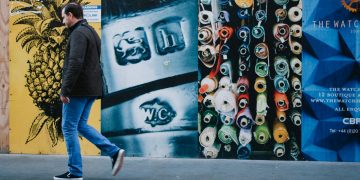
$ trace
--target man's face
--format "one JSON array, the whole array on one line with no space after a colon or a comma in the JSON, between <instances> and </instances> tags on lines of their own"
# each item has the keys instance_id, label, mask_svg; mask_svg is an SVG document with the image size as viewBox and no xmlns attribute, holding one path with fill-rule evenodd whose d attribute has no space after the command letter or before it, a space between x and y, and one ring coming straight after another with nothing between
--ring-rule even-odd
<instances>
[{"instance_id":1,"label":"man's face","mask_svg":"<svg viewBox=\"0 0 360 180\"><path fill-rule=\"evenodd\" d=\"M72 26L73 22L73 18L72 13L67 14L69 15L65 14L64 9L62 11L62 16L64 25L68 27L68 28Z\"/></svg>"}]
</instances>

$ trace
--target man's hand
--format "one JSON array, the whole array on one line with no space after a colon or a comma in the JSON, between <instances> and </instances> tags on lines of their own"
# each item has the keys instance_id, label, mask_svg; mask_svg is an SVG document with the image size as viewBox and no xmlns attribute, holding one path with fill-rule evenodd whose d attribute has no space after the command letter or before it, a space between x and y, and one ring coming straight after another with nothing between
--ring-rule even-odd
<instances>
[{"instance_id":1,"label":"man's hand","mask_svg":"<svg viewBox=\"0 0 360 180\"><path fill-rule=\"evenodd\" d=\"M70 103L70 101L69 97L66 97L61 95L60 97L61 101L65 104Z\"/></svg>"}]
</instances>

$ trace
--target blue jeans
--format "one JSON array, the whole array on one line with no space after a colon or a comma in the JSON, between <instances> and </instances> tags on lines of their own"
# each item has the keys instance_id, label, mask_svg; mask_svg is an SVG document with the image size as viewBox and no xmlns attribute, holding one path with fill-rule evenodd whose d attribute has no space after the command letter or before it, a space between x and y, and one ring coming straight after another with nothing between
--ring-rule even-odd
<instances>
[{"instance_id":1,"label":"blue jeans","mask_svg":"<svg viewBox=\"0 0 360 180\"><path fill-rule=\"evenodd\" d=\"M99 148L103 152L108 155L111 156L115 155L120 148L113 144L105 137L101 134L94 128L88 125L87 123L91 108L91 107L95 100L95 97L69 97L71 101L67 104L63 104L62 115L62 131L65 139L68 156L68 162L69 172L74 175L78 176L82 176L82 161L80 149L79 138L79 133L88 140Z\"/></svg>"}]
</instances>

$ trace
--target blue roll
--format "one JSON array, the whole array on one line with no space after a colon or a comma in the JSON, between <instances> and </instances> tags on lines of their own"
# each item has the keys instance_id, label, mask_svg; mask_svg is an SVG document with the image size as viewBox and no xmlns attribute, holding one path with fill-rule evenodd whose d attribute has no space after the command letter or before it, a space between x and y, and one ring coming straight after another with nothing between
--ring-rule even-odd
<instances>
[{"instance_id":1,"label":"blue roll","mask_svg":"<svg viewBox=\"0 0 360 180\"><path fill-rule=\"evenodd\" d=\"M251 153L251 145L249 144L244 145L246 146L241 145L238 147L237 152L237 158L240 159L248 159Z\"/></svg>"}]
</instances>

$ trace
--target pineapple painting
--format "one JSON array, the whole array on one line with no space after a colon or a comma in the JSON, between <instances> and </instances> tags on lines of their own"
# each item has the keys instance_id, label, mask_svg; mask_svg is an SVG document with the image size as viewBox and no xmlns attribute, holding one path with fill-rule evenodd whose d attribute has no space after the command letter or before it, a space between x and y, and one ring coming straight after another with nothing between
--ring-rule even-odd
<instances>
[{"instance_id":1,"label":"pineapple painting","mask_svg":"<svg viewBox=\"0 0 360 180\"><path fill-rule=\"evenodd\" d=\"M32 52L32 59L27 59L28 67L28 72L25 74L26 86L35 106L41 111L34 119L30 128L26 141L27 143L35 139L42 130L47 129L49 135L53 146L57 145L59 139L63 139L61 128L61 114L62 104L59 97L61 84L61 74L65 56L65 50L67 41L66 37L67 31L62 23L61 14L62 9L68 2L77 2L83 5L88 4L79 0L72 1L68 0L10 0L10 8L11 18L14 18L13 26L18 26L22 28L16 36L16 42L20 44L23 49L28 53Z\"/></svg>"}]
</instances>

